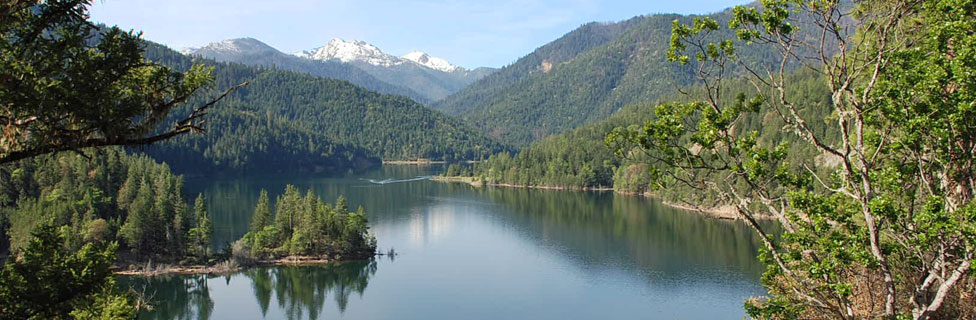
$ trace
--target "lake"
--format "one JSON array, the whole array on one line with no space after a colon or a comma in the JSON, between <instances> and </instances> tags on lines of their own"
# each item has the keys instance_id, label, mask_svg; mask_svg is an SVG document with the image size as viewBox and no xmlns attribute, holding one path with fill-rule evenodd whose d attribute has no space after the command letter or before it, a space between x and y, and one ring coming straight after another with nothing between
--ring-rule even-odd
<instances>
[{"instance_id":1,"label":"lake","mask_svg":"<svg viewBox=\"0 0 976 320\"><path fill-rule=\"evenodd\" d=\"M396 256L380 256L373 260L318 266L256 268L225 276L173 275L150 278L124 277L118 281L153 298L154 309L141 315L145 319L643 319L742 319L744 298L765 294L758 280L764 268L756 257L759 241L745 224L712 218L663 206L658 200L603 192L586 192L483 187L428 181L425 177L439 173L442 167L386 166L371 172L334 177L307 175L187 180L188 199L203 192L214 227L215 250L245 234L261 188L267 189L274 199L289 184L312 190L329 202L344 194L351 208L364 207L382 253L394 248Z\"/></svg>"}]
</instances>

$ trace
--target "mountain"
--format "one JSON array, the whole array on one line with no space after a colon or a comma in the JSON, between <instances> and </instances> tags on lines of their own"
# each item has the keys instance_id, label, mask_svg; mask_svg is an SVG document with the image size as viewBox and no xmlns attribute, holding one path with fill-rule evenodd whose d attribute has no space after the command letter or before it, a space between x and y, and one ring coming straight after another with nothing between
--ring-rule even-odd
<instances>
[{"instance_id":1,"label":"mountain","mask_svg":"<svg viewBox=\"0 0 976 320\"><path fill-rule=\"evenodd\" d=\"M336 61L352 65L383 81L404 86L421 94L431 101L437 101L461 89L494 71L492 68L480 68L469 70L452 64L445 59L434 57L420 51L415 51L401 57L397 57L384 52L375 46L363 41L348 41L340 39L333 39L326 45L312 50L295 53L296 56L311 60L324 61Z\"/></svg>"},{"instance_id":2,"label":"mountain","mask_svg":"<svg viewBox=\"0 0 976 320\"><path fill-rule=\"evenodd\" d=\"M677 16L672 15L643 16L616 23L592 23L586 24L460 91L434 104L432 108L461 117L470 123L477 124L492 135L514 146L525 146L536 139L575 128L582 124L604 118L625 103L640 99L650 90L669 88L667 81L669 72L663 56L670 36L670 24ZM640 88L621 89L629 85Z\"/></svg>"},{"instance_id":3,"label":"mountain","mask_svg":"<svg viewBox=\"0 0 976 320\"><path fill-rule=\"evenodd\" d=\"M482 109L495 103L494 101L512 93L514 87L528 77L532 75L548 73L553 67L565 63L583 52L606 43L618 36L625 30L643 21L645 17L636 17L625 21L616 23L588 23L545 45L535 50L531 53L479 80L462 90L432 105L431 107L452 115L463 115L471 112L475 109Z\"/></svg>"},{"instance_id":4,"label":"mountain","mask_svg":"<svg viewBox=\"0 0 976 320\"><path fill-rule=\"evenodd\" d=\"M356 67L336 61L324 61L304 59L284 53L258 40L251 38L240 38L215 42L199 48L188 48L182 51L184 55L199 56L221 62L237 63L254 66L273 67L281 69L307 73L311 75L348 81L364 88L383 93L406 96L422 103L430 101L427 97L408 88L380 80Z\"/></svg>"},{"instance_id":5,"label":"mountain","mask_svg":"<svg viewBox=\"0 0 976 320\"><path fill-rule=\"evenodd\" d=\"M689 24L694 17L671 14L654 14L615 23L589 23L538 49L528 55L431 106L446 113L458 116L470 123L474 124L510 145L522 147L542 137L569 131L584 124L605 119L625 105L649 101L675 94L678 87L690 84L695 80L690 71L666 60L666 52L669 47L672 22L676 20ZM743 61L768 61L769 48L758 49L746 46L736 51ZM708 15L721 25L726 24L731 16L731 9ZM724 30L712 33L714 37L733 38L734 34Z\"/></svg>"},{"instance_id":6,"label":"mountain","mask_svg":"<svg viewBox=\"0 0 976 320\"><path fill-rule=\"evenodd\" d=\"M203 174L219 171L237 172L256 171L330 171L368 167L384 160L430 159L435 160L473 160L482 159L505 148L479 131L439 112L434 111L406 97L379 93L356 86L349 82L278 69L242 65L188 57L157 44L148 43L145 52L146 58L183 71L196 62L215 66L216 85L200 93L171 115L175 119L185 116L195 107L218 94L220 90L248 80L250 84L230 95L208 112L207 134L181 136L148 148L146 152L155 158L169 163L176 171ZM234 46L256 52L255 48Z\"/></svg>"},{"instance_id":7,"label":"mountain","mask_svg":"<svg viewBox=\"0 0 976 320\"><path fill-rule=\"evenodd\" d=\"M586 124L569 131L544 137L521 149L517 154L501 153L475 165L472 173L490 183L575 188L612 188L621 192L643 193L649 190L650 176L645 164L650 160L640 152L629 153L628 159L621 159L605 142L607 133L619 127L639 127L653 119L658 104L674 101L685 101L703 96L706 89L700 84L681 87L688 95L662 97L656 101L629 105L605 119ZM798 143L801 138L789 131L781 130L786 125L774 112L768 110L764 113L746 113L738 120L736 128L745 135L752 131L756 131L760 140L774 145L780 142L788 142L790 159L813 159L821 157L820 153L803 143ZM799 112L807 119L828 119L832 113L830 92L824 80L816 71L800 70L789 75L790 86L785 93L795 102L804 106ZM658 195L670 201L692 198L693 190L689 190L678 184L666 190L657 190ZM828 131L824 121L809 121L811 130L827 141L840 141L840 133ZM725 85L729 92L751 92L755 89L746 78L727 79ZM731 105L734 101L736 94L727 94L720 97L720 104Z\"/></svg>"},{"instance_id":8,"label":"mountain","mask_svg":"<svg viewBox=\"0 0 976 320\"><path fill-rule=\"evenodd\" d=\"M241 38L215 42L200 48L190 48L183 51L187 54L200 56L222 62L229 62L268 67L272 66L282 69L307 73L312 75L349 81L365 88L384 93L403 95L425 104L444 98L492 72L493 68L480 68L469 70L453 65L445 59L434 57L419 51L413 52L401 58L385 53L375 46L362 41L349 41L334 39L324 46L292 55L286 54L255 39L249 38Z\"/></svg>"},{"instance_id":9,"label":"mountain","mask_svg":"<svg viewBox=\"0 0 976 320\"><path fill-rule=\"evenodd\" d=\"M396 57L385 53L378 48L363 41L345 41L341 39L333 39L325 46L320 47L310 51L306 51L294 54L297 56L308 59L323 61L327 61L336 60L347 63L352 62L360 62L376 66L388 67L401 64L406 62Z\"/></svg>"},{"instance_id":10,"label":"mountain","mask_svg":"<svg viewBox=\"0 0 976 320\"><path fill-rule=\"evenodd\" d=\"M402 59L414 62L423 66L433 69L445 72L454 72L461 68L452 64L444 58L432 57L421 51L413 51L401 57Z\"/></svg>"}]
</instances>

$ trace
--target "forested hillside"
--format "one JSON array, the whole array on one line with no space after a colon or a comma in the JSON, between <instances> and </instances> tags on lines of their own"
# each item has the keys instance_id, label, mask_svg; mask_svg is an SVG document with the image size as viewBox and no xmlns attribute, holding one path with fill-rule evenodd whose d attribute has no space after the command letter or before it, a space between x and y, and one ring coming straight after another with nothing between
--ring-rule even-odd
<instances>
[{"instance_id":1,"label":"forested hillside","mask_svg":"<svg viewBox=\"0 0 976 320\"><path fill-rule=\"evenodd\" d=\"M405 97L382 94L363 89L344 81L316 77L300 73L234 64L207 62L215 67L216 87L196 97L216 96L219 90L247 81L249 85L235 92L210 111L206 134L184 136L147 148L146 152L155 158L171 164L177 172L200 173L219 170L236 172L258 170L269 171L294 170L317 171L368 167L377 164L380 159L400 160L407 159L464 160L480 159L504 149L500 144L461 122L429 109ZM193 60L159 45L147 44L146 57L178 69L188 68ZM195 99L170 116L175 118L187 115L200 101Z\"/></svg>"},{"instance_id":2,"label":"forested hillside","mask_svg":"<svg viewBox=\"0 0 976 320\"><path fill-rule=\"evenodd\" d=\"M455 114L508 144L521 147L548 135L569 131L584 124L605 119L626 105L651 102L677 93L677 88L692 84L694 78L689 70L667 61L666 51L669 46L673 20L689 23L695 16L682 16L670 14L655 14L610 24L590 23L572 32L435 105L436 109ZM737 53L743 61L754 63L773 63L770 48L742 47ZM725 25L730 18L731 9L708 16ZM726 31L719 30L710 35L717 38L734 36ZM727 72L738 72L731 65Z\"/></svg>"},{"instance_id":3,"label":"forested hillside","mask_svg":"<svg viewBox=\"0 0 976 320\"><path fill-rule=\"evenodd\" d=\"M567 133L550 136L531 144L516 154L502 153L491 157L473 168L473 175L483 178L486 182L522 185L576 188L613 188L618 191L641 193L649 191L649 172L642 163L646 160L640 153L632 153L625 160L615 154L605 143L606 134L618 127L638 126L654 117L656 103L642 103L625 107L607 119L583 126ZM804 106L803 113L814 119L827 119L832 110L829 105L829 95L822 80L815 73L804 71L792 76L794 85L788 95L794 98ZM797 141L800 137L782 130L783 121L771 113L744 118L741 123L741 132L758 131L760 141L783 142ZM691 195L678 187L667 190L660 190L658 194L670 200L692 199ZM797 146L788 153L795 159L816 159L816 152ZM820 135L837 140L837 134L825 132L825 126L821 123L810 123ZM731 90L749 90L749 84L744 80L736 80ZM691 87L686 89L692 96L701 91L701 87ZM731 101L736 97L728 94L725 98ZM688 98L683 96L673 96L669 99Z\"/></svg>"},{"instance_id":4,"label":"forested hillside","mask_svg":"<svg viewBox=\"0 0 976 320\"><path fill-rule=\"evenodd\" d=\"M414 100L427 104L440 100L456 92L487 75L492 73L495 69L482 67L472 70L461 69L450 72L436 70L411 63L406 63L390 66L379 66L359 61L348 62L348 64L362 70L378 79L389 83L401 85L419 94L423 98Z\"/></svg>"},{"instance_id":5,"label":"forested hillside","mask_svg":"<svg viewBox=\"0 0 976 320\"><path fill-rule=\"evenodd\" d=\"M585 51L604 44L618 36L625 30L643 21L644 17L637 17L618 23L588 23L541 47L513 63L498 70L458 92L433 105L432 108L454 115L461 115L478 110L492 104L505 93L510 91L511 87L531 75L548 72L547 68L564 63Z\"/></svg>"}]
</instances>

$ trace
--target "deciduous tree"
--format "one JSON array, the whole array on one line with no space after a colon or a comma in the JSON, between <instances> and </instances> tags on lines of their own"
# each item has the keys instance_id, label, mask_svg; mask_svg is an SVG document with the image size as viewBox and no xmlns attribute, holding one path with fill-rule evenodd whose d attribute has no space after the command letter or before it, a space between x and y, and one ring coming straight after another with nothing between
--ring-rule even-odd
<instances>
[{"instance_id":1,"label":"deciduous tree","mask_svg":"<svg viewBox=\"0 0 976 320\"><path fill-rule=\"evenodd\" d=\"M650 159L650 171L658 188L678 184L716 194L761 235L766 247L760 257L770 265L764 279L771 298L746 305L751 316L766 318L824 317L835 318L952 318L973 316L971 291L976 235L976 205L972 204L976 153L976 15L976 2L971 0L837 1L763 0L760 6L737 7L728 26L738 39L717 39L712 35L723 27L715 20L699 17L692 25L674 24L669 59L693 67L706 92L691 102L659 105L655 119L640 127L618 128L606 139L622 156L640 152ZM825 118L804 117L806 107L791 92L790 72L797 68L817 71L831 92L831 115ZM741 120L752 114L778 118L787 125L781 129L800 137L804 147L813 149L820 155L811 160L789 156L790 145L760 138L759 132L742 130ZM761 68L737 58L736 51L743 44L771 46L779 51L777 67ZM733 67L746 69L755 90L731 93L724 78ZM761 214L775 217L786 231L780 240L770 235L756 220ZM816 38L798 36L799 28L815 28Z\"/></svg>"}]
</instances>

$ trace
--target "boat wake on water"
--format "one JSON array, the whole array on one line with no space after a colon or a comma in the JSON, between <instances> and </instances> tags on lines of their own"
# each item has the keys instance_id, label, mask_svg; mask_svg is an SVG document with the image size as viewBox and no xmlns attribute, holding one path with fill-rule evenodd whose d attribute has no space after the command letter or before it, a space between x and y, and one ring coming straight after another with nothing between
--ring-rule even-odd
<instances>
[{"instance_id":1,"label":"boat wake on water","mask_svg":"<svg viewBox=\"0 0 976 320\"><path fill-rule=\"evenodd\" d=\"M429 175L427 176L418 176L414 178L406 179L394 179L390 178L386 179L361 179L369 182L375 184L382 184L380 185L386 184L397 183L410 182L424 180L428 180L434 177L434 175Z\"/></svg>"}]
</instances>

